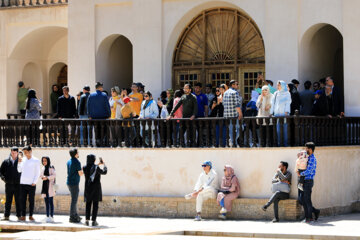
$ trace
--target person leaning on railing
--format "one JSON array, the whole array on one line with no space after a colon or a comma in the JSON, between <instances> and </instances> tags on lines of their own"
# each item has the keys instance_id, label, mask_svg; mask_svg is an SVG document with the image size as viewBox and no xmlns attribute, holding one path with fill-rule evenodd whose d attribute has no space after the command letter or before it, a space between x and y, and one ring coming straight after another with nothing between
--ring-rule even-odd
<instances>
[{"instance_id":1,"label":"person leaning on railing","mask_svg":"<svg viewBox=\"0 0 360 240\"><path fill-rule=\"evenodd\" d=\"M257 100L256 105L258 109L258 113L257 117L269 117L270 115L271 108L273 99L273 95L270 91L269 86L266 85L262 87L262 92L260 96L259 96ZM270 119L268 123L271 127L269 130L269 139L272 139L272 120ZM264 127L259 131L263 131L263 135L262 135L264 139L267 139L266 132L267 134L266 128ZM266 126L267 124L265 119L264 118L261 125ZM257 120L257 124L261 124L258 118Z\"/></svg>"}]
</instances>

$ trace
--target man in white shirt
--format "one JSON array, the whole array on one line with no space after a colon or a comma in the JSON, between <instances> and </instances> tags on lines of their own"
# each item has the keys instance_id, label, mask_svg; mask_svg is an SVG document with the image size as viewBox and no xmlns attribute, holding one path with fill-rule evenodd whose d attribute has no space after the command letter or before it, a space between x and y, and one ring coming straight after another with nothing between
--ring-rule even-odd
<instances>
[{"instance_id":1,"label":"man in white shirt","mask_svg":"<svg viewBox=\"0 0 360 240\"><path fill-rule=\"evenodd\" d=\"M18 172L21 172L20 185L21 210L20 221L26 221L26 200L29 195L29 221L36 221L33 217L34 203L35 194L36 190L36 184L40 176L40 162L37 158L32 156L32 150L30 146L28 146L22 149L25 156L24 159L19 158L18 163L19 161L18 168Z\"/></svg>"},{"instance_id":2,"label":"man in white shirt","mask_svg":"<svg viewBox=\"0 0 360 240\"><path fill-rule=\"evenodd\" d=\"M194 188L194 191L191 193L184 196L188 200L192 198L196 198L196 210L197 214L194 220L197 221L201 221L201 216L202 206L203 202L207 200L208 199L215 199L217 194L217 191L219 187L218 178L217 174L213 168L212 170L212 165L211 161L206 161L202 164L203 170L203 171L200 175Z\"/></svg>"}]
</instances>

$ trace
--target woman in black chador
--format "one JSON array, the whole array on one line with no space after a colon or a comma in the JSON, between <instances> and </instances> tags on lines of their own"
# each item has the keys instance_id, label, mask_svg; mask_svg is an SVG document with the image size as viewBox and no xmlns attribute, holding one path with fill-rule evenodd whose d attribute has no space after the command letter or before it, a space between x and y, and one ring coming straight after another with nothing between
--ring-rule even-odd
<instances>
[{"instance_id":1,"label":"woman in black chador","mask_svg":"<svg viewBox=\"0 0 360 240\"><path fill-rule=\"evenodd\" d=\"M102 200L101 175L107 175L107 169L101 157L99 164L95 164L96 156L92 154L87 155L87 164L83 167L83 171L85 176L85 183L84 200L86 203L86 219L85 223L88 227L89 225L91 209L91 206L93 206L92 217L92 226L98 226L96 219L98 211L98 207L99 201L103 201ZM103 166L103 169L100 167Z\"/></svg>"}]
</instances>

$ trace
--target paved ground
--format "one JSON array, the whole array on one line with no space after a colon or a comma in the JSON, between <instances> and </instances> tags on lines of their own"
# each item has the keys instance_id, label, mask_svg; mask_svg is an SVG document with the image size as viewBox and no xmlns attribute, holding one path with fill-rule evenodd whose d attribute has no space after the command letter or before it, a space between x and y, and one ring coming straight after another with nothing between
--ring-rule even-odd
<instances>
[{"instance_id":1,"label":"paved ground","mask_svg":"<svg viewBox=\"0 0 360 240\"><path fill-rule=\"evenodd\" d=\"M310 225L297 222L285 222L273 224L273 223L261 221L224 221L210 220L199 222L195 222L190 219L175 219L108 217L100 217L98 220L101 225L99 228L90 228L80 224L71 224L67 222L68 216L56 216L56 223L52 224L32 223L19 223L14 221L8 222L0 222L0 227L4 230L8 229L29 230L16 233L0 233L0 239L106 239L129 239L172 240L214 239L218 240L227 239L246 239L252 237L271 239L283 238L290 239L360 239L360 214L351 214L332 217L320 218L318 222ZM39 221L44 216L35 216ZM199 234L203 236L195 236Z\"/></svg>"}]
</instances>

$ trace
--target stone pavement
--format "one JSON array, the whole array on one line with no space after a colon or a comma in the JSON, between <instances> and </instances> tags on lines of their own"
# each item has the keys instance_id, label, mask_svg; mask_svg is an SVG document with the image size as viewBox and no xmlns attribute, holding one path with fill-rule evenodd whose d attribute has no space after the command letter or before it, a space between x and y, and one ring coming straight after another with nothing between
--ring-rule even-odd
<instances>
[{"instance_id":1,"label":"stone pavement","mask_svg":"<svg viewBox=\"0 0 360 240\"><path fill-rule=\"evenodd\" d=\"M126 239L135 240L150 239L163 240L172 239L177 240L210 239L219 240L226 239L230 240L235 239L245 239L254 237L258 239L276 239L280 238L287 239L360 239L360 214L351 214L347 215L320 218L318 222L311 224L312 225L296 222L289 222L273 223L262 221L230 221L206 220L199 222L195 222L191 219L170 219L148 218L108 217L99 217L100 227L96 228L87 227L80 224L72 224L67 222L68 216L56 216L55 220L55 224L30 223L6 222L0 222L0 226L5 232L7 229L20 230L27 230L22 232L12 233L8 233L4 232L0 234L0 239L112 239ZM35 218L39 220L44 217L36 214Z\"/></svg>"}]
</instances>

